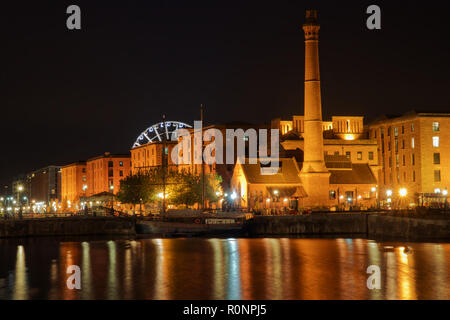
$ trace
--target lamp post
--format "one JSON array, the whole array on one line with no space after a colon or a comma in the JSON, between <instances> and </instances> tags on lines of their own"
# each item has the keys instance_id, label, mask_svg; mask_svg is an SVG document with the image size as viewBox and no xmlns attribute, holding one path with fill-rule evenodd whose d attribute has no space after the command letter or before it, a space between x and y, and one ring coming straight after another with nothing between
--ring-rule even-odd
<instances>
[{"instance_id":1,"label":"lamp post","mask_svg":"<svg viewBox=\"0 0 450 320\"><path fill-rule=\"evenodd\" d=\"M17 194L17 203L19 207L19 217L21 220L22 216L22 208L20 198L20 194L23 190L23 186L21 185L20 184L17 188L18 193Z\"/></svg>"},{"instance_id":2,"label":"lamp post","mask_svg":"<svg viewBox=\"0 0 450 320\"><path fill-rule=\"evenodd\" d=\"M402 200L406 197L407 193L407 189L406 188L402 188L399 190L400 200L400 204L399 206L401 210L402 208L402 202L403 202Z\"/></svg>"},{"instance_id":3,"label":"lamp post","mask_svg":"<svg viewBox=\"0 0 450 320\"><path fill-rule=\"evenodd\" d=\"M447 188L442 191L442 195L445 197L444 200L445 201L444 204L444 209L447 209L447 200L448 192Z\"/></svg>"},{"instance_id":4,"label":"lamp post","mask_svg":"<svg viewBox=\"0 0 450 320\"><path fill-rule=\"evenodd\" d=\"M114 186L112 183L110 186L110 190L112 194L111 205L111 214L114 215Z\"/></svg>"}]
</instances>

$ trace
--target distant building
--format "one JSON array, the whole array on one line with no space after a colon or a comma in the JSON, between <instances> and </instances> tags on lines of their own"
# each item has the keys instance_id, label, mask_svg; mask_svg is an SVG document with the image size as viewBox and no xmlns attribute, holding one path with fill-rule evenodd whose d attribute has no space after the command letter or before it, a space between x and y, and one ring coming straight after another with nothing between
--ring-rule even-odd
<instances>
[{"instance_id":1,"label":"distant building","mask_svg":"<svg viewBox=\"0 0 450 320\"><path fill-rule=\"evenodd\" d=\"M381 164L379 175L380 194L383 201L392 201L399 198L399 189L406 189L408 202L420 205L428 205L445 202L450 184L450 113L433 113L412 112L396 117L384 116L369 124L370 137L378 141L379 160Z\"/></svg>"},{"instance_id":2,"label":"distant building","mask_svg":"<svg viewBox=\"0 0 450 320\"><path fill-rule=\"evenodd\" d=\"M154 168L161 167L162 165L163 153L163 142L159 141L156 141L133 147L130 151L131 152L132 168L131 170L133 174L141 173L145 173ZM165 146L165 157L166 165L170 168L176 166L173 162L171 156L172 149L177 145L178 142L166 141Z\"/></svg>"},{"instance_id":3,"label":"distant building","mask_svg":"<svg viewBox=\"0 0 450 320\"><path fill-rule=\"evenodd\" d=\"M71 206L80 209L80 201L100 194L112 193L116 194L120 188L120 181L131 174L131 164L130 155L126 154L114 154L106 153L103 155L92 158L86 161L81 161L62 167L61 172L61 193L62 201L64 206Z\"/></svg>"},{"instance_id":4,"label":"distant building","mask_svg":"<svg viewBox=\"0 0 450 320\"><path fill-rule=\"evenodd\" d=\"M86 196L87 178L86 161L80 161L61 167L61 197L62 203L67 204L71 204L75 203L79 201L81 197Z\"/></svg>"},{"instance_id":5,"label":"distant building","mask_svg":"<svg viewBox=\"0 0 450 320\"><path fill-rule=\"evenodd\" d=\"M32 172L27 175L27 180L29 188L29 192L30 200L36 202L43 202L47 204L52 201L61 201L61 166L49 166Z\"/></svg>"},{"instance_id":6,"label":"distant building","mask_svg":"<svg viewBox=\"0 0 450 320\"><path fill-rule=\"evenodd\" d=\"M307 207L308 192L304 189L301 177L302 162L298 162L296 158L280 158L279 168L276 174L265 175L261 173L262 164L259 160L257 164L252 164L246 159L245 164L237 163L232 179L232 189L240 205L250 210L263 211L269 211L300 210ZM325 156L325 164L330 174L329 183L328 206L343 209L351 206L366 207L377 207L377 196L376 192L377 180L368 163L352 163L346 156L338 155Z\"/></svg>"},{"instance_id":7,"label":"distant building","mask_svg":"<svg viewBox=\"0 0 450 320\"><path fill-rule=\"evenodd\" d=\"M100 156L89 159L86 164L87 178L85 185L86 191L86 195L89 196L95 195L104 192L117 193L120 188L120 181L131 174L131 159L129 154L114 154L106 153ZM111 185L114 188L111 190Z\"/></svg>"},{"instance_id":8,"label":"distant building","mask_svg":"<svg viewBox=\"0 0 450 320\"><path fill-rule=\"evenodd\" d=\"M252 141L243 134L249 130L254 130L256 134L257 140L255 144L257 156L260 152L259 147L259 138L258 133L260 129L270 129L269 125L259 125L240 122L232 122L234 123L220 124L215 124L203 127L203 136L208 129L215 129L220 131L222 135L222 141L220 142L222 145L223 155L222 163L217 162L210 164L204 164L204 170L205 174L211 173L216 174L222 177L222 186L224 190L229 190L235 164L237 163L237 155L238 139L242 139L246 157L249 157L249 146ZM183 170L198 175L202 172L202 164L196 164L194 159L198 157L196 147L196 140L193 129L188 129L191 133L190 137L191 141L191 149L188 155L190 162L189 164L181 164L178 166L179 170ZM233 154L231 163L227 163L227 145L232 146L233 148ZM270 134L268 131L267 145L269 156L270 154ZM203 150L205 150L212 141L203 141ZM227 130L233 130L233 137L227 138ZM183 156L182 151L179 152L179 160L181 163ZM215 151L212 151L212 156L216 156ZM180 143L184 137L180 137L179 141ZM219 142L216 142L216 146L218 146ZM237 131L241 129L243 131Z\"/></svg>"}]
</instances>

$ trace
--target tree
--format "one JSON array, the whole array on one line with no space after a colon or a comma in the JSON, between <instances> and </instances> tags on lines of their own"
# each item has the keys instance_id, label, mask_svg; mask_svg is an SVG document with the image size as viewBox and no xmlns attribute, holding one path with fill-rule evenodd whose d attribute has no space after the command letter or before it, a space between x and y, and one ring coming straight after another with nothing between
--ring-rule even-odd
<instances>
[{"instance_id":1,"label":"tree","mask_svg":"<svg viewBox=\"0 0 450 320\"><path fill-rule=\"evenodd\" d=\"M164 189L164 179L165 181L166 204L182 205L188 207L201 202L202 196L202 182L201 177L187 172L179 172L175 170L166 170L164 173L162 168L156 168L144 174L138 174L129 176L121 181L120 188L116 198L123 203L137 204L141 203L155 202L159 202ZM205 196L207 201L214 202L218 200L217 192L221 193L221 177L217 175L207 174L205 177Z\"/></svg>"},{"instance_id":2,"label":"tree","mask_svg":"<svg viewBox=\"0 0 450 320\"><path fill-rule=\"evenodd\" d=\"M173 194L170 199L173 204L185 205L187 207L194 205L194 204L202 202L202 178L193 174L184 172L182 173L178 173L176 179L180 183L174 185ZM205 176L205 200L211 202L215 202L218 200L218 196L221 192L221 177L217 175L207 174Z\"/></svg>"},{"instance_id":3,"label":"tree","mask_svg":"<svg viewBox=\"0 0 450 320\"><path fill-rule=\"evenodd\" d=\"M126 203L135 205L142 203L146 203L150 200L153 193L154 186L150 182L152 177L148 174L142 174L138 173L138 174L128 176L120 182L120 189L116 196L117 199L122 203Z\"/></svg>"}]
</instances>

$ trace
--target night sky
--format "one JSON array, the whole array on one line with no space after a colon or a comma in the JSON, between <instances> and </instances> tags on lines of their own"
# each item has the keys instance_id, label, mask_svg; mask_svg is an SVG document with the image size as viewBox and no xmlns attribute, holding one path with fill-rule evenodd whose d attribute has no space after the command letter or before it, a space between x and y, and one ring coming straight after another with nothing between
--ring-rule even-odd
<instances>
[{"instance_id":1,"label":"night sky","mask_svg":"<svg viewBox=\"0 0 450 320\"><path fill-rule=\"evenodd\" d=\"M450 112L450 50L448 12L443 1L414 2L410 1L203 1L63 1L49 1L39 0L2 4L0 17L1 49L1 100L0 131L3 146L0 166L0 183L8 184L13 176L53 164L61 165L99 155L106 151L117 153L127 152L141 131L160 120L163 113L168 119L191 123L199 118L199 105L204 103L206 123L238 121L267 124L272 118L303 114L304 49L302 25L306 8L319 9L320 33L320 56L324 119L336 115L363 115L369 120L383 113L400 114L413 109ZM66 8L72 4L80 5L82 12L82 31L69 31L66 27ZM366 7L377 3L382 9L382 30L371 31L366 28Z\"/></svg>"}]
</instances>

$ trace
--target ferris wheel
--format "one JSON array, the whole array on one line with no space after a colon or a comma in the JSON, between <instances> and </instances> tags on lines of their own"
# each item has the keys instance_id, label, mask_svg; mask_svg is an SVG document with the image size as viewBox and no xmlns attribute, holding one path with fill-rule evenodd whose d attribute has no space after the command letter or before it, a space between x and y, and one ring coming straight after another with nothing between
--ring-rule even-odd
<instances>
[{"instance_id":1,"label":"ferris wheel","mask_svg":"<svg viewBox=\"0 0 450 320\"><path fill-rule=\"evenodd\" d=\"M166 140L170 141L177 137L177 133L178 129L183 128L192 128L192 126L182 122L174 121L164 121L166 122L161 122L153 125L149 127L140 134L134 144L133 148L140 146L144 144L155 142L161 142L164 136Z\"/></svg>"}]
</instances>

